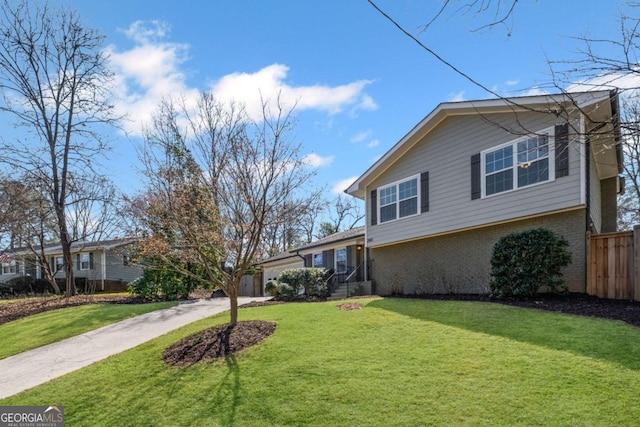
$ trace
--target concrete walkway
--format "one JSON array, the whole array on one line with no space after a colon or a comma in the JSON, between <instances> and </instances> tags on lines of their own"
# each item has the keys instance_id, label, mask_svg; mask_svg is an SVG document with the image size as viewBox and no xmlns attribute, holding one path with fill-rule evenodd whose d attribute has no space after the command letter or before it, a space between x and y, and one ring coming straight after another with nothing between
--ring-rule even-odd
<instances>
[{"instance_id":1,"label":"concrete walkway","mask_svg":"<svg viewBox=\"0 0 640 427\"><path fill-rule=\"evenodd\" d=\"M0 399L5 398L91 364L95 362L129 349L195 321L229 310L229 298L214 298L192 302L185 302L171 308L151 312L100 328L86 333L0 360ZM263 301L271 297L239 297L239 305L254 301Z\"/></svg>"}]
</instances>

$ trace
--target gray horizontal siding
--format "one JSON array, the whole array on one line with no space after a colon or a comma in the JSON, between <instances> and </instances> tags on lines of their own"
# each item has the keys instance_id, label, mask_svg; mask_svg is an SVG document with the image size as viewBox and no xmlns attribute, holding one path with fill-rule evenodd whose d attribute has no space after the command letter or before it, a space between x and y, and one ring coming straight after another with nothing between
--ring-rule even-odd
<instances>
[{"instance_id":1,"label":"gray horizontal siding","mask_svg":"<svg viewBox=\"0 0 640 427\"><path fill-rule=\"evenodd\" d=\"M119 281L127 283L141 276L143 270L141 267L134 265L124 265L123 255L119 253L107 252L106 257L106 280Z\"/></svg>"},{"instance_id":2,"label":"gray horizontal siding","mask_svg":"<svg viewBox=\"0 0 640 427\"><path fill-rule=\"evenodd\" d=\"M142 275L143 268L133 265L125 266L123 262L123 255L118 251L108 251L106 255L106 275L105 280L112 281L119 281L127 283ZM86 278L90 280L101 280L103 272L103 251L93 251L93 268L88 270L77 270L76 253L72 254L74 273L74 277L81 278ZM65 274L63 270L56 273L56 278L64 278Z\"/></svg>"},{"instance_id":3,"label":"gray horizontal siding","mask_svg":"<svg viewBox=\"0 0 640 427\"><path fill-rule=\"evenodd\" d=\"M490 115L491 123L481 117L475 116L449 117L372 183L367 189L367 195L373 189L425 171L429 171L429 212L391 222L368 227L367 234L368 244L373 247L399 241L492 223L574 207L580 205L580 156L579 145L574 136L570 139L569 162L569 176L560 178L555 181L482 199L471 200L471 184L470 157L480 151L517 139L520 135L507 132L502 127L514 129L521 133L526 129L533 131L543 130L556 124L555 116L528 113L518 115L517 122L511 114ZM367 215L371 214L371 205L367 203Z\"/></svg>"}]
</instances>

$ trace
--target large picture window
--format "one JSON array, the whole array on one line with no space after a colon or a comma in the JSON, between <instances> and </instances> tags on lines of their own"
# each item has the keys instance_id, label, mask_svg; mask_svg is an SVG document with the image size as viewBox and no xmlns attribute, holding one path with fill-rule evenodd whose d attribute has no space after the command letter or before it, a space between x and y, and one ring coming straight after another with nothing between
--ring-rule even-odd
<instances>
[{"instance_id":1,"label":"large picture window","mask_svg":"<svg viewBox=\"0 0 640 427\"><path fill-rule=\"evenodd\" d=\"M418 197L418 176L397 182L379 189L379 214L380 222L386 222L405 217L416 215L418 211L419 202Z\"/></svg>"},{"instance_id":2,"label":"large picture window","mask_svg":"<svg viewBox=\"0 0 640 427\"><path fill-rule=\"evenodd\" d=\"M484 195L488 196L549 181L554 179L553 162L549 161L550 153L553 149L553 140L547 133L553 130L548 130L541 134L518 139L507 144L482 152Z\"/></svg>"}]
</instances>

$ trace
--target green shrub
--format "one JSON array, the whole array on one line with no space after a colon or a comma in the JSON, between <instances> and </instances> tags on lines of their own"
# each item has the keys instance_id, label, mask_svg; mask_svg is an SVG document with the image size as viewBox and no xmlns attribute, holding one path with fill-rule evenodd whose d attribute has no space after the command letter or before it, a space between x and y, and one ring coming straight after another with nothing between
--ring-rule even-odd
<instances>
[{"instance_id":1,"label":"green shrub","mask_svg":"<svg viewBox=\"0 0 640 427\"><path fill-rule=\"evenodd\" d=\"M142 276L129 283L128 288L129 292L137 296L147 299L157 299L161 297L171 300L188 298L189 293L196 287L197 281L187 276L168 269L158 269L146 268Z\"/></svg>"},{"instance_id":2,"label":"green shrub","mask_svg":"<svg viewBox=\"0 0 640 427\"><path fill-rule=\"evenodd\" d=\"M568 243L564 238L547 229L539 228L510 234L501 238L494 247L491 263L492 268L491 275L490 288L493 295L499 298L512 297L531 297L536 295L541 288L549 292L566 292L566 287L562 278L561 269L571 263L571 254L567 251Z\"/></svg>"},{"instance_id":3,"label":"green shrub","mask_svg":"<svg viewBox=\"0 0 640 427\"><path fill-rule=\"evenodd\" d=\"M266 283L265 287L265 291L269 294L274 297L278 297L279 295L279 283L275 280L271 280Z\"/></svg>"},{"instance_id":4,"label":"green shrub","mask_svg":"<svg viewBox=\"0 0 640 427\"><path fill-rule=\"evenodd\" d=\"M278 277L278 282L288 284L292 289L293 296L303 294L309 297L315 296L322 297L327 296L328 292L326 280L331 274L331 270L324 268L296 268L282 271Z\"/></svg>"}]
</instances>

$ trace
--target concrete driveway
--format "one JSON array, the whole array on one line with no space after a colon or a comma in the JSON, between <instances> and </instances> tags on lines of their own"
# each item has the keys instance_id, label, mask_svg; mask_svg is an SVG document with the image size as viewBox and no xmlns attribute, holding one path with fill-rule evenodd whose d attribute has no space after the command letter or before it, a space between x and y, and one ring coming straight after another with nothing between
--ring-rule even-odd
<instances>
[{"instance_id":1,"label":"concrete driveway","mask_svg":"<svg viewBox=\"0 0 640 427\"><path fill-rule=\"evenodd\" d=\"M214 298L182 303L173 307L148 313L102 327L86 333L0 360L0 399L5 398L91 364L107 357L135 347L145 342L195 321L229 310L230 306L228 298ZM272 297L239 297L239 305L255 301L265 301Z\"/></svg>"}]
</instances>

